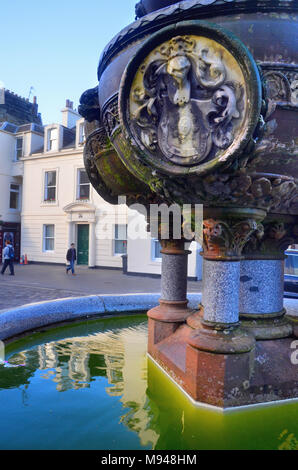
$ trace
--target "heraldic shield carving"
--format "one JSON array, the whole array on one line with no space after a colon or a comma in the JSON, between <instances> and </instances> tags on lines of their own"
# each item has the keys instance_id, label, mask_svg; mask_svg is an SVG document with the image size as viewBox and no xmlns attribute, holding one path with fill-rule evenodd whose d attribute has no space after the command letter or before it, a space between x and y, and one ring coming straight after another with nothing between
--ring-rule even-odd
<instances>
[{"instance_id":1,"label":"heraldic shield carving","mask_svg":"<svg viewBox=\"0 0 298 470\"><path fill-rule=\"evenodd\" d=\"M202 22L193 22L186 27L186 22L177 27L166 28L144 44L129 64L122 80L120 103L120 114L124 126L141 151L143 156L151 161L158 168L171 173L199 171L232 158L239 154L251 138L259 117L261 96L260 81L257 68L247 49L235 38L221 30L217 26ZM189 30L189 34L183 34Z\"/></svg>"}]
</instances>

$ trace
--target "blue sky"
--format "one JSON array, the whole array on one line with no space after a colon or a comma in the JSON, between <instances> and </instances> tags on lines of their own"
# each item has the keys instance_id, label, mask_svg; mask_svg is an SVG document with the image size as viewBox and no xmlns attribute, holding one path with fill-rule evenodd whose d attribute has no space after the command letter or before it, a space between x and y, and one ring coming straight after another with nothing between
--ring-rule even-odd
<instances>
[{"instance_id":1,"label":"blue sky","mask_svg":"<svg viewBox=\"0 0 298 470\"><path fill-rule=\"evenodd\" d=\"M26 98L29 96L30 86L34 87L33 94L37 96L37 100L44 124L61 121L60 111L65 104L65 100L69 99L74 102L74 107L78 106L80 95L87 89L93 87L97 84L97 67L100 54L105 45L125 26L134 21L134 7L138 0L53 0L49 1L33 0L14 0L13 2L1 1L0 10L0 28L1 32L0 53L0 85Z\"/></svg>"}]
</instances>

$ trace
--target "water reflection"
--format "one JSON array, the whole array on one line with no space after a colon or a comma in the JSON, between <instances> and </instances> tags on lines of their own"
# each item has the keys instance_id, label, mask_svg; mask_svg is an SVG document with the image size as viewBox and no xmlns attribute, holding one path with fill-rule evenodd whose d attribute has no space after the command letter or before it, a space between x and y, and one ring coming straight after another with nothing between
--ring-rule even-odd
<instances>
[{"instance_id":1,"label":"water reflection","mask_svg":"<svg viewBox=\"0 0 298 470\"><path fill-rule=\"evenodd\" d=\"M21 390L22 407L15 416L32 435L32 448L38 448L37 442L39 438L38 428L31 432L31 420L36 424L33 411L30 415L22 413L24 408L34 409L38 397L45 396L39 403L38 413L43 416L42 422L48 418L54 430L58 428L65 437L64 448L78 448L78 441L81 447L112 449L119 445L119 441L112 443L112 436L119 434L121 426L138 436L140 448L173 449L298 449L297 432L297 404L292 404L261 409L252 409L227 415L221 413L194 407L188 400L151 360L147 360L147 322L142 319L114 321L113 325L97 322L87 328L85 324L52 333L56 340L51 342L51 332L31 344L26 339L14 344L14 351L20 351L11 354L9 360L12 364L25 364L25 368L0 369L0 399L2 390ZM56 419L47 417L47 399L54 411L57 402ZM62 417L67 405L74 411L64 421ZM121 409L115 420L113 403L121 404ZM72 433L64 432L63 425L72 425ZM93 441L84 441L83 436L89 433ZM67 419L78 419L79 427L72 422L67 423ZM58 441L52 441L50 447L58 449ZM12 398L12 409L17 409L17 402ZM12 436L17 436L16 429L11 429ZM105 431L106 441L102 441L102 431ZM67 401L61 401L62 396L67 396ZM91 417L93 413L95 419L93 424ZM5 420L5 408L2 415Z\"/></svg>"},{"instance_id":2,"label":"water reflection","mask_svg":"<svg viewBox=\"0 0 298 470\"><path fill-rule=\"evenodd\" d=\"M119 330L95 333L87 336L77 337L39 345L35 348L15 354L10 357L10 364L17 364L21 362L25 365L23 372L11 383L10 376L4 385L2 376L2 385L0 373L0 387L4 388L9 387L13 388L22 384L29 384L36 370L42 371L41 378L55 383L55 387L58 392L65 392L71 390L77 390L92 387L92 383L99 377L106 377L109 385L104 389L110 397L118 397L123 407L123 413L119 421L132 430L138 433L142 446L154 447L158 437L154 430L148 428L151 410L147 405L146 389L147 385L147 323L143 322L136 327L130 327Z\"/></svg>"}]
</instances>

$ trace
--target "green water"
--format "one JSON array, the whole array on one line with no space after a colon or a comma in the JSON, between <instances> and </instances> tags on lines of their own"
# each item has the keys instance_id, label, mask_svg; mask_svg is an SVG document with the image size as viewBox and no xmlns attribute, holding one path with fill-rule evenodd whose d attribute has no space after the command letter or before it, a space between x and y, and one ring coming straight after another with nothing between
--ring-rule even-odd
<instances>
[{"instance_id":1,"label":"green water","mask_svg":"<svg viewBox=\"0 0 298 470\"><path fill-rule=\"evenodd\" d=\"M204 408L195 408L184 395L146 356L147 332L147 322L144 316L92 321L71 325L33 334L6 347L6 359L10 364L23 366L12 368L0 366L0 449L103 449L107 450L138 449L192 450L207 449L298 449L298 404L293 403L260 408L248 409L227 414Z\"/></svg>"}]
</instances>

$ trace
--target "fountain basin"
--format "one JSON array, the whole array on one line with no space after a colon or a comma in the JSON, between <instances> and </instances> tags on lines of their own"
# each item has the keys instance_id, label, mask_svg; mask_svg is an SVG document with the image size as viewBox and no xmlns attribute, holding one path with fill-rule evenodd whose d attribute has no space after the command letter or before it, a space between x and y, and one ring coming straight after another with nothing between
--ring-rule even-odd
<instances>
[{"instance_id":1,"label":"fountain basin","mask_svg":"<svg viewBox=\"0 0 298 470\"><path fill-rule=\"evenodd\" d=\"M0 409L2 418L0 425L0 449L66 449L155 450L240 449L298 449L297 403L286 403L224 411L211 407L194 406L183 393L151 360L146 358L147 329L145 316L125 317L83 322L55 328L45 332L36 332L7 345L7 360L14 366L25 364L21 367L0 368Z\"/></svg>"}]
</instances>

